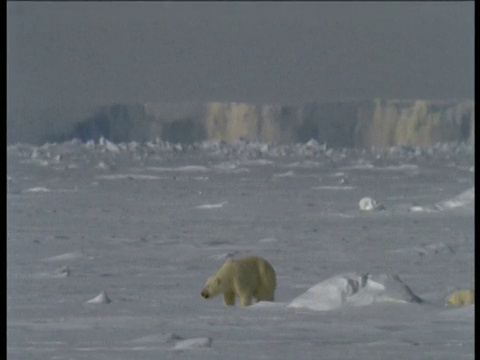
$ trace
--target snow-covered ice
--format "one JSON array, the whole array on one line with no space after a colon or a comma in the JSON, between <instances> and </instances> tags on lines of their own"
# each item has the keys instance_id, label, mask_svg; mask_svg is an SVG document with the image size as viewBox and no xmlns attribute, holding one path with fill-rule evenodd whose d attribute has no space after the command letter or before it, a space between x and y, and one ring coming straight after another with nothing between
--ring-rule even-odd
<instances>
[{"instance_id":1,"label":"snow-covered ice","mask_svg":"<svg viewBox=\"0 0 480 360\"><path fill-rule=\"evenodd\" d=\"M173 349L178 351L187 350L205 347L210 347L212 343L212 339L208 337L199 337L201 338L196 338L184 340L181 340L177 341Z\"/></svg>"},{"instance_id":2,"label":"snow-covered ice","mask_svg":"<svg viewBox=\"0 0 480 360\"><path fill-rule=\"evenodd\" d=\"M108 296L105 291L102 291L101 293L93 298L90 299L86 302L89 304L107 304L111 303L111 299Z\"/></svg>"},{"instance_id":3,"label":"snow-covered ice","mask_svg":"<svg viewBox=\"0 0 480 360\"><path fill-rule=\"evenodd\" d=\"M195 208L199 209L216 209L223 208L228 203L227 201L223 201L223 202L212 204L206 204L200 205Z\"/></svg>"},{"instance_id":4,"label":"snow-covered ice","mask_svg":"<svg viewBox=\"0 0 480 360\"><path fill-rule=\"evenodd\" d=\"M288 306L294 308L305 308L314 310L325 311L337 309L343 306L365 306L380 302L397 302L401 303L410 302L422 303L421 299L411 291L409 287L396 275L379 274L379 275L352 273L348 273L335 276L319 283L310 288L303 294L294 299Z\"/></svg>"},{"instance_id":5,"label":"snow-covered ice","mask_svg":"<svg viewBox=\"0 0 480 360\"><path fill-rule=\"evenodd\" d=\"M447 210L457 208L464 208L468 206L473 208L475 197L475 191L474 187L473 187L453 197L454 198L449 198L432 205L421 206L415 205L411 207L410 211L417 212L433 212Z\"/></svg>"},{"instance_id":6,"label":"snow-covered ice","mask_svg":"<svg viewBox=\"0 0 480 360\"><path fill-rule=\"evenodd\" d=\"M271 359L474 359L474 305L456 308L444 306L446 297L457 289L474 289L474 152L470 145L444 144L416 151L403 147L380 150L331 149L312 141L304 144L276 145L241 141L233 143L211 142L178 145L157 141L145 143L115 143L105 140L83 143L77 140L38 146L19 144L7 146L7 357L13 359ZM264 256L275 267L278 285L274 303L260 302L247 308L224 306L221 296L208 302L199 295L206 278L228 258L248 255ZM368 196L385 206L384 211L360 211L359 200Z\"/></svg>"}]
</instances>

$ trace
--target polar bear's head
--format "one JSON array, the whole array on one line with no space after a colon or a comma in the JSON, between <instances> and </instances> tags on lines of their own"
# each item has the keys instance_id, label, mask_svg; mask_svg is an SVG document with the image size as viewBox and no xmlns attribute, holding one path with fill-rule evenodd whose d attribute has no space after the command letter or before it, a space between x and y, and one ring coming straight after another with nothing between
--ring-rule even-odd
<instances>
[{"instance_id":1,"label":"polar bear's head","mask_svg":"<svg viewBox=\"0 0 480 360\"><path fill-rule=\"evenodd\" d=\"M224 291L222 281L219 277L215 276L209 277L201 293L202 297L206 299L217 296L218 295L223 293Z\"/></svg>"},{"instance_id":2,"label":"polar bear's head","mask_svg":"<svg viewBox=\"0 0 480 360\"><path fill-rule=\"evenodd\" d=\"M209 277L201 293L204 298L208 299L224 293L230 290L232 286L231 281L233 275L234 277L234 260L228 259L224 264L218 271L214 276Z\"/></svg>"}]
</instances>

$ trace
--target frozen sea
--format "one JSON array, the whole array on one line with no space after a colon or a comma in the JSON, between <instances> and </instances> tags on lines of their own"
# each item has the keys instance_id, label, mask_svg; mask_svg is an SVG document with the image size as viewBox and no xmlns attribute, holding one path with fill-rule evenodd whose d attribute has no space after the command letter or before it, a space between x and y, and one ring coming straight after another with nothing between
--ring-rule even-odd
<instances>
[{"instance_id":1,"label":"frozen sea","mask_svg":"<svg viewBox=\"0 0 480 360\"><path fill-rule=\"evenodd\" d=\"M474 152L471 145L445 144L426 149L403 147L378 150L329 149L313 141L303 144L276 146L240 141L230 144L212 142L185 146L160 142L115 144L103 139L97 142L72 141L40 146L21 144L7 146L7 359L389 359L474 359L474 305L456 308L445 306L446 298L455 289L474 288ZM199 295L207 278L215 273L227 258L253 254L266 258L275 267L278 282L275 303L261 302L247 308L224 306L222 297L205 300ZM358 203L367 196L381 206L362 212ZM351 286L355 277L372 280L372 286ZM406 286L421 302L414 301L404 293Z\"/></svg>"}]
</instances>

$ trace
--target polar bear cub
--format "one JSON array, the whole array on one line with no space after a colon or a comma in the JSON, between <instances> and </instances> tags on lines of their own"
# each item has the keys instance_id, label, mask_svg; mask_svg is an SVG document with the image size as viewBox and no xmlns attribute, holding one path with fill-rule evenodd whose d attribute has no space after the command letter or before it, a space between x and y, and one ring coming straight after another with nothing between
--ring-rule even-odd
<instances>
[{"instance_id":1,"label":"polar bear cub","mask_svg":"<svg viewBox=\"0 0 480 360\"><path fill-rule=\"evenodd\" d=\"M259 301L274 301L274 294L276 287L276 275L273 266L266 260L260 257L252 256L248 256L236 259L228 259L218 271L216 274L208 279L201 293L202 296L207 299L223 294L225 305L235 305L235 300L238 295L241 305L249 307L252 303L252 299Z\"/></svg>"}]
</instances>

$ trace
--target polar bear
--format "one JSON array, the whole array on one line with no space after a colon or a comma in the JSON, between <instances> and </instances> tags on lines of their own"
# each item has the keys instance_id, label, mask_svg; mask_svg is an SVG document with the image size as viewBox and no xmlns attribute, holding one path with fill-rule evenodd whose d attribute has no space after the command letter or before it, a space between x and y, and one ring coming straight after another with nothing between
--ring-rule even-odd
<instances>
[{"instance_id":1,"label":"polar bear","mask_svg":"<svg viewBox=\"0 0 480 360\"><path fill-rule=\"evenodd\" d=\"M204 298L212 298L223 293L225 305L235 305L235 299L237 295L240 299L241 306L251 306L253 297L257 301L274 301L274 294L276 287L276 275L273 266L266 260L260 257L252 256L249 256L236 259L228 259L218 271L216 274L208 279L201 293Z\"/></svg>"},{"instance_id":2,"label":"polar bear","mask_svg":"<svg viewBox=\"0 0 480 360\"><path fill-rule=\"evenodd\" d=\"M474 291L470 289L466 289L468 290L458 290L454 292L448 297L447 304L451 306L462 306L474 304Z\"/></svg>"}]
</instances>

